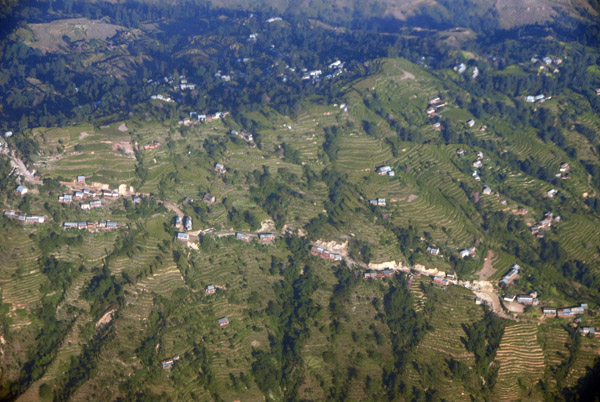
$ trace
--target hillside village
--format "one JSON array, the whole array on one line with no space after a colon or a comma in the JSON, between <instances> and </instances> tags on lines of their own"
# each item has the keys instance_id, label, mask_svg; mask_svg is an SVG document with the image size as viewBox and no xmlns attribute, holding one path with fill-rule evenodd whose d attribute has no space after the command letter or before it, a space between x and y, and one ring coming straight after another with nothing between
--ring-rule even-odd
<instances>
[{"instance_id":1,"label":"hillside village","mask_svg":"<svg viewBox=\"0 0 600 402\"><path fill-rule=\"evenodd\" d=\"M22 21L0 54L6 81L18 83L1 97L0 114L5 115L0 142L0 379L0 400L54 400L571 400L593 381L600 359L600 200L600 113L600 71L594 46L556 39L544 26L506 33L522 39L522 43L471 28L431 29L387 26L386 20L343 26L272 9L267 13L194 6L146 5L143 14L123 3L76 5L72 13L115 13L109 17L62 18L68 4L56 2L52 21Z\"/></svg>"}]
</instances>

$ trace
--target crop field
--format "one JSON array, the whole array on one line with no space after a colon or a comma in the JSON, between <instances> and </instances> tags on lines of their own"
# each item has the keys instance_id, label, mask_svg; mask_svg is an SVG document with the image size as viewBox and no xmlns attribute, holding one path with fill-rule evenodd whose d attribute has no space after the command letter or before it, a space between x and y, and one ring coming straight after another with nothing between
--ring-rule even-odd
<instances>
[{"instance_id":1,"label":"crop field","mask_svg":"<svg viewBox=\"0 0 600 402\"><path fill-rule=\"evenodd\" d=\"M537 325L527 323L520 323L506 327L501 343L496 356L496 361L499 366L498 379L494 389L496 396L501 400L516 400L520 398L528 398L539 399L537 394L523 394L524 390L533 390L532 385L543 377L545 359L543 351L537 341Z\"/></svg>"},{"instance_id":2,"label":"crop field","mask_svg":"<svg viewBox=\"0 0 600 402\"><path fill-rule=\"evenodd\" d=\"M62 181L73 181L77 175L85 175L90 183L95 182L109 184L113 186L124 183L129 185L134 179L135 158L132 150L126 151L131 148L130 142L131 138L129 133L109 128L97 130L90 126L77 126L64 129L56 128L41 130L35 134L39 138L40 146L44 153L43 157L36 161L37 166L43 167L44 176L58 179Z\"/></svg>"}]
</instances>

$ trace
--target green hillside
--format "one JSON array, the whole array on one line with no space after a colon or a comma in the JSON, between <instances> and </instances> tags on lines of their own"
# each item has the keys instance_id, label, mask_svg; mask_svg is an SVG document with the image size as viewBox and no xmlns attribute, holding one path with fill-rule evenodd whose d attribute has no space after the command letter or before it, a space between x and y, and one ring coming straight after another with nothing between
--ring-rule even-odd
<instances>
[{"instance_id":1,"label":"green hillside","mask_svg":"<svg viewBox=\"0 0 600 402\"><path fill-rule=\"evenodd\" d=\"M323 28L305 20L263 22L250 14L206 7L206 19L194 22L178 8L147 8L145 16L122 5L97 5L82 11L59 2L53 12L62 17L86 16L87 20L33 22L64 30L76 25L80 31L40 43L22 25L2 47L2 69L17 86L1 98L4 132L14 125L14 135L3 135L0 163L0 400L225 400L557 400L586 399L598 365L600 257L600 104L597 47L547 38L533 47L506 38L472 41L459 52L418 40L419 30L395 34ZM103 6L110 35L95 31L87 14ZM505 287L499 282L517 263L521 270ZM28 187L24 195L14 191L19 184Z\"/></svg>"}]
</instances>

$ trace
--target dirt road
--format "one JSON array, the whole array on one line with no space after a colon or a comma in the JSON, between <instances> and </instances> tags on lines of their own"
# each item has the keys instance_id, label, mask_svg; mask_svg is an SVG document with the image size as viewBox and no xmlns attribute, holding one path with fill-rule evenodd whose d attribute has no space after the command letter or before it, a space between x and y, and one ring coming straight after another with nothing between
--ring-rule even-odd
<instances>
[{"instance_id":1,"label":"dirt road","mask_svg":"<svg viewBox=\"0 0 600 402\"><path fill-rule=\"evenodd\" d=\"M487 256L484 261L483 267L479 273L478 273L480 281L484 281L489 280L489 279L496 271L493 266L492 259L493 261L494 254L492 250L488 250Z\"/></svg>"},{"instance_id":2,"label":"dirt road","mask_svg":"<svg viewBox=\"0 0 600 402\"><path fill-rule=\"evenodd\" d=\"M42 181L34 177L33 173L28 170L24 162L19 158L15 155L14 151L10 151L7 144L5 143L0 149L0 153L6 155L10 158L11 164L24 179L27 182L34 184L42 184Z\"/></svg>"}]
</instances>

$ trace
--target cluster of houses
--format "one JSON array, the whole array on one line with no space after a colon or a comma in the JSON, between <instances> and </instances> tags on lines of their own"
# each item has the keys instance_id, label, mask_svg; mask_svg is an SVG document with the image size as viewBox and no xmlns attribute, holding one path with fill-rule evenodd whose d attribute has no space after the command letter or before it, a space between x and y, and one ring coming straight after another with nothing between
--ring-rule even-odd
<instances>
[{"instance_id":1,"label":"cluster of houses","mask_svg":"<svg viewBox=\"0 0 600 402\"><path fill-rule=\"evenodd\" d=\"M379 198L375 199L369 200L369 204L373 206L380 206L385 207L386 205L386 199L384 198Z\"/></svg>"},{"instance_id":2,"label":"cluster of houses","mask_svg":"<svg viewBox=\"0 0 600 402\"><path fill-rule=\"evenodd\" d=\"M76 191L72 194L64 194L59 196L58 199L59 203L69 204L76 200L80 200L92 198L96 198L99 194L92 190L88 189L84 189L81 191ZM103 189L100 193L101 196L107 199L116 199L120 197L118 190ZM88 210L102 207L102 202L99 200L94 200L87 203L81 203L81 208ZM141 201L138 197L137 199Z\"/></svg>"},{"instance_id":3,"label":"cluster of houses","mask_svg":"<svg viewBox=\"0 0 600 402\"><path fill-rule=\"evenodd\" d=\"M533 291L528 294L516 295L508 295L508 294L503 296L503 300L509 302L516 302L521 304L530 305L539 305L538 295L536 291Z\"/></svg>"},{"instance_id":4,"label":"cluster of houses","mask_svg":"<svg viewBox=\"0 0 600 402\"><path fill-rule=\"evenodd\" d=\"M544 316L555 316L561 318L568 318L583 314L588 308L588 304L582 303L578 306L572 307L558 308L546 307L542 308L542 312Z\"/></svg>"},{"instance_id":5,"label":"cluster of houses","mask_svg":"<svg viewBox=\"0 0 600 402\"><path fill-rule=\"evenodd\" d=\"M475 169L479 169L483 167L483 163L484 155L480 150L477 154L477 158L472 164L472 165ZM480 182L481 180L479 173L477 170L473 170L472 175L475 181ZM491 194L491 189L490 187L488 195L489 194ZM486 185L484 188L485 191L485 187L488 187Z\"/></svg>"},{"instance_id":6,"label":"cluster of houses","mask_svg":"<svg viewBox=\"0 0 600 402\"><path fill-rule=\"evenodd\" d=\"M328 65L329 73L323 77L328 80L332 79L344 73L344 64L341 60L337 60ZM300 70L302 74L301 80L309 80L313 83L316 83L320 81L323 74L323 72L321 69L309 70L307 68L303 68Z\"/></svg>"},{"instance_id":7,"label":"cluster of houses","mask_svg":"<svg viewBox=\"0 0 600 402\"><path fill-rule=\"evenodd\" d=\"M426 111L427 115L430 119L442 117L438 113L439 110L446 106L446 103L442 103L441 97L435 97L428 100L428 105ZM438 122L433 125L436 130L441 130L441 124Z\"/></svg>"},{"instance_id":8,"label":"cluster of houses","mask_svg":"<svg viewBox=\"0 0 600 402\"><path fill-rule=\"evenodd\" d=\"M248 234L240 232L236 232L235 237L236 240L240 240L242 241L249 242L257 238L260 244L272 244L276 238L275 234L271 233L259 233L257 236L252 234Z\"/></svg>"},{"instance_id":9,"label":"cluster of houses","mask_svg":"<svg viewBox=\"0 0 600 402\"><path fill-rule=\"evenodd\" d=\"M187 78L184 76L180 76L180 81L179 89L184 90L194 90L196 86L196 84L188 82ZM173 88L176 89L177 89L177 87Z\"/></svg>"},{"instance_id":10,"label":"cluster of houses","mask_svg":"<svg viewBox=\"0 0 600 402\"><path fill-rule=\"evenodd\" d=\"M10 210L6 210L5 210L2 215L10 219L15 219L26 224L40 224L45 222L45 215L31 215L18 211Z\"/></svg>"},{"instance_id":11,"label":"cluster of houses","mask_svg":"<svg viewBox=\"0 0 600 402\"><path fill-rule=\"evenodd\" d=\"M395 176L395 172L390 166L386 165L385 166L381 166L376 168L376 170L377 174L383 176L387 175L388 176L393 177Z\"/></svg>"},{"instance_id":12,"label":"cluster of houses","mask_svg":"<svg viewBox=\"0 0 600 402\"><path fill-rule=\"evenodd\" d=\"M171 368L174 364L174 362L180 359L179 355L176 355L171 358L161 361L161 365L163 369L167 369Z\"/></svg>"},{"instance_id":13,"label":"cluster of houses","mask_svg":"<svg viewBox=\"0 0 600 402\"><path fill-rule=\"evenodd\" d=\"M152 150L157 148L161 146L161 145L160 141L155 140L153 141L148 143L143 146L143 149L146 150Z\"/></svg>"},{"instance_id":14,"label":"cluster of houses","mask_svg":"<svg viewBox=\"0 0 600 402\"><path fill-rule=\"evenodd\" d=\"M109 230L113 230L118 228L117 222L102 220L98 221L86 221L72 222L68 221L63 223L63 228L68 229L90 230L95 229Z\"/></svg>"},{"instance_id":15,"label":"cluster of houses","mask_svg":"<svg viewBox=\"0 0 600 402\"><path fill-rule=\"evenodd\" d=\"M171 97L160 94L156 95L151 95L150 99L153 100L158 100L163 101L169 103L175 103L175 99L174 101Z\"/></svg>"},{"instance_id":16,"label":"cluster of houses","mask_svg":"<svg viewBox=\"0 0 600 402\"><path fill-rule=\"evenodd\" d=\"M525 97L525 101L528 103L542 103L546 101L547 100L551 99L551 97L546 98L544 94L540 94L533 96L534 95L529 95Z\"/></svg>"},{"instance_id":17,"label":"cluster of houses","mask_svg":"<svg viewBox=\"0 0 600 402\"><path fill-rule=\"evenodd\" d=\"M385 269L387 270L375 271L366 272L362 275L364 279L381 279L389 277L391 277L394 275L394 271L390 269Z\"/></svg>"},{"instance_id":18,"label":"cluster of houses","mask_svg":"<svg viewBox=\"0 0 600 402\"><path fill-rule=\"evenodd\" d=\"M336 261L341 261L342 259L342 255L337 253L334 253L328 250L321 247L311 246L310 251L311 254L327 260Z\"/></svg>"},{"instance_id":19,"label":"cluster of houses","mask_svg":"<svg viewBox=\"0 0 600 402\"><path fill-rule=\"evenodd\" d=\"M229 134L239 137L245 141L249 144L253 144L254 143L254 139L253 134L242 129L239 133L237 130L231 130Z\"/></svg>"},{"instance_id":20,"label":"cluster of houses","mask_svg":"<svg viewBox=\"0 0 600 402\"><path fill-rule=\"evenodd\" d=\"M571 169L569 164L565 162L566 163L562 163L559 169L559 171L555 176L555 177L560 178L564 180L566 179L570 179L570 175L569 173L570 169Z\"/></svg>"},{"instance_id":21,"label":"cluster of houses","mask_svg":"<svg viewBox=\"0 0 600 402\"><path fill-rule=\"evenodd\" d=\"M467 66L463 63L461 63L453 67L453 70L459 73L460 74L464 74L467 70ZM473 67L471 78L474 79L479 75L479 71L477 65Z\"/></svg>"},{"instance_id":22,"label":"cluster of houses","mask_svg":"<svg viewBox=\"0 0 600 402\"><path fill-rule=\"evenodd\" d=\"M557 65L558 65L562 64L563 60L561 58L557 58L553 59L551 57L545 56L540 58L536 57L532 57L530 60L531 63L535 65L539 63L539 68L540 70L544 70L548 69L549 71L552 67L552 64ZM556 74L560 72L560 70L556 67L552 68L552 72Z\"/></svg>"},{"instance_id":23,"label":"cluster of houses","mask_svg":"<svg viewBox=\"0 0 600 402\"><path fill-rule=\"evenodd\" d=\"M190 232L193 228L193 222L192 217L188 216L180 217L182 216L175 216L173 223L176 228L182 228ZM189 233L183 232L178 232L176 236L177 240L184 241L189 241L190 237L189 238Z\"/></svg>"},{"instance_id":24,"label":"cluster of houses","mask_svg":"<svg viewBox=\"0 0 600 402\"><path fill-rule=\"evenodd\" d=\"M547 212L542 220L538 223L530 228L531 233L541 239L544 235L544 233L550 229L553 223L559 222L562 218L559 216L554 216L552 212Z\"/></svg>"},{"instance_id":25,"label":"cluster of houses","mask_svg":"<svg viewBox=\"0 0 600 402\"><path fill-rule=\"evenodd\" d=\"M209 123L218 120L227 116L230 112L217 112L213 114L200 114L197 112L193 111L189 113L189 117L179 121L179 125L183 125L187 126L191 125L193 121L198 122L205 123Z\"/></svg>"}]
</instances>

